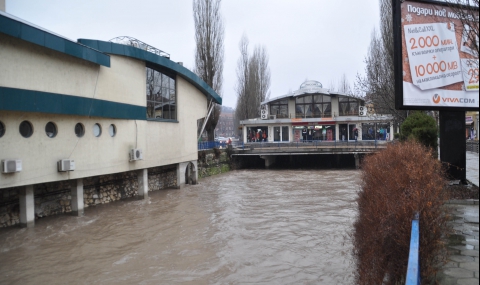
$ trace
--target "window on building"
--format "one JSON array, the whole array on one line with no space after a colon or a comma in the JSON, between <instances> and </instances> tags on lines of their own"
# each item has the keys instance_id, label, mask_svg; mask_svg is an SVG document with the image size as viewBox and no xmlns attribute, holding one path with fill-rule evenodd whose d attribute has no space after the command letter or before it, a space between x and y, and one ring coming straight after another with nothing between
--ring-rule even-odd
<instances>
[{"instance_id":1,"label":"window on building","mask_svg":"<svg viewBox=\"0 0 480 285\"><path fill-rule=\"evenodd\" d=\"M287 126L283 126L282 129L282 141L287 142L289 141L289 127Z\"/></svg>"},{"instance_id":2,"label":"window on building","mask_svg":"<svg viewBox=\"0 0 480 285\"><path fill-rule=\"evenodd\" d=\"M32 124L28 121L24 121L20 124L19 129L19 131L22 136L26 138L29 138L33 133L33 128Z\"/></svg>"},{"instance_id":3,"label":"window on building","mask_svg":"<svg viewBox=\"0 0 480 285\"><path fill-rule=\"evenodd\" d=\"M296 97L296 118L312 118L331 117L331 97L324 95L306 95L308 96Z\"/></svg>"},{"instance_id":4,"label":"window on building","mask_svg":"<svg viewBox=\"0 0 480 285\"><path fill-rule=\"evenodd\" d=\"M283 99L285 100L280 100L273 102L270 103L270 115L275 115L277 119L278 118L287 118L289 117L288 112L288 99Z\"/></svg>"},{"instance_id":5,"label":"window on building","mask_svg":"<svg viewBox=\"0 0 480 285\"><path fill-rule=\"evenodd\" d=\"M102 129L100 124L99 123L95 123L97 124L94 124L93 129L93 133L95 137L100 137L102 132Z\"/></svg>"},{"instance_id":6,"label":"window on building","mask_svg":"<svg viewBox=\"0 0 480 285\"><path fill-rule=\"evenodd\" d=\"M45 127L45 131L47 136L50 138L54 138L57 134L57 126L52 122L48 122Z\"/></svg>"},{"instance_id":7,"label":"window on building","mask_svg":"<svg viewBox=\"0 0 480 285\"><path fill-rule=\"evenodd\" d=\"M347 116L358 115L360 103L358 99L353 98L349 97L340 96L339 99L339 116Z\"/></svg>"},{"instance_id":8,"label":"window on building","mask_svg":"<svg viewBox=\"0 0 480 285\"><path fill-rule=\"evenodd\" d=\"M148 67L146 69L146 80L147 114L147 119L153 119L176 120L177 116L176 99L176 83L174 77L163 73Z\"/></svg>"},{"instance_id":9,"label":"window on building","mask_svg":"<svg viewBox=\"0 0 480 285\"><path fill-rule=\"evenodd\" d=\"M390 124L388 123L363 123L362 126L362 140L390 140Z\"/></svg>"},{"instance_id":10,"label":"window on building","mask_svg":"<svg viewBox=\"0 0 480 285\"><path fill-rule=\"evenodd\" d=\"M83 137L84 133L85 133L85 129L83 124L79 123L78 122L75 126L74 130L77 137Z\"/></svg>"}]
</instances>

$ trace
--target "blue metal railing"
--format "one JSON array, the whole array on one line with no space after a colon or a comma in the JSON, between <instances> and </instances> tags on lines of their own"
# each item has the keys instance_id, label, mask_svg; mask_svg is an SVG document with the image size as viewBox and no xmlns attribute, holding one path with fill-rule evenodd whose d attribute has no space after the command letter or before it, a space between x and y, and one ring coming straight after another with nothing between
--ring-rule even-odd
<instances>
[{"instance_id":1,"label":"blue metal railing","mask_svg":"<svg viewBox=\"0 0 480 285\"><path fill-rule=\"evenodd\" d=\"M203 142L198 142L198 150L204 150L216 148L220 148L222 145L226 145L225 143L221 143L216 141L201 141Z\"/></svg>"},{"instance_id":2,"label":"blue metal railing","mask_svg":"<svg viewBox=\"0 0 480 285\"><path fill-rule=\"evenodd\" d=\"M420 234L419 215L420 214L416 213L414 218L412 221L412 225L410 245L409 259L408 264L407 275L405 285L418 285L421 283L420 274L420 269L419 244Z\"/></svg>"}]
</instances>

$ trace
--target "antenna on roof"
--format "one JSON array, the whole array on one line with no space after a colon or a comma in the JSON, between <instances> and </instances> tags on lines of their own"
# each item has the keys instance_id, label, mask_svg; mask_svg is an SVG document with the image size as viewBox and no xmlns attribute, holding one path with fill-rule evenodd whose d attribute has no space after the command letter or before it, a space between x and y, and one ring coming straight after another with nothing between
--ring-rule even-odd
<instances>
[{"instance_id":1,"label":"antenna on roof","mask_svg":"<svg viewBox=\"0 0 480 285\"><path fill-rule=\"evenodd\" d=\"M170 54L167 53L154 47L147 44L135 38L127 36L120 36L112 39L109 41L119 44L128 45L142 49L160 56L170 59Z\"/></svg>"}]
</instances>

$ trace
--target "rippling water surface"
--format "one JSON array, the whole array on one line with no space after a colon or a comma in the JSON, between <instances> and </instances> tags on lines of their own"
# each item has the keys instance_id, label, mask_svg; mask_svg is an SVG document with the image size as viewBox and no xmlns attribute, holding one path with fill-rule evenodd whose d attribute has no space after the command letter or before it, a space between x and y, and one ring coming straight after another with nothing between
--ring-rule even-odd
<instances>
[{"instance_id":1,"label":"rippling water surface","mask_svg":"<svg viewBox=\"0 0 480 285\"><path fill-rule=\"evenodd\" d=\"M351 227L356 215L355 201L359 172L354 170L279 170L242 170L200 180L199 185L185 187L178 190L163 190L149 193L147 200L128 200L87 208L83 217L75 217L64 215L40 219L32 229L8 228L0 229L0 284L353 284L353 272L350 243L345 237Z\"/></svg>"}]
</instances>

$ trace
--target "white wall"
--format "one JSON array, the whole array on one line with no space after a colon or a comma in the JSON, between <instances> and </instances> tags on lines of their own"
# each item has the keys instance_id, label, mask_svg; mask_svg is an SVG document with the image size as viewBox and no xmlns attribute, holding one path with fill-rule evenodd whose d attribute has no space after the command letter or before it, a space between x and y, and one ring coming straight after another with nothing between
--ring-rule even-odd
<instances>
[{"instance_id":1,"label":"white wall","mask_svg":"<svg viewBox=\"0 0 480 285\"><path fill-rule=\"evenodd\" d=\"M33 44L2 34L0 34L0 40L2 44L0 55L2 62L0 66L0 86L69 95L98 99L142 106L146 105L144 98L146 87L145 62L120 56L110 56L111 62L111 67L102 66Z\"/></svg>"},{"instance_id":2,"label":"white wall","mask_svg":"<svg viewBox=\"0 0 480 285\"><path fill-rule=\"evenodd\" d=\"M63 180L96 176L197 160L197 120L206 115L207 103L206 96L184 79L177 77L177 113L178 123L137 120L131 120L12 111L0 111L0 120L6 127L5 135L0 138L0 159L22 159L23 168L21 172L6 174L0 173L0 188L4 188ZM100 99L137 105L146 106L145 62L119 56L111 56L111 68L103 67L3 35L0 39L2 43L0 50L0 86L49 92L79 96ZM57 172L57 160L69 158L75 160L76 170L69 172ZM32 122L34 134L28 138L22 137L19 132L19 124L25 120ZM129 162L129 151L133 148L143 149L144 160ZM45 134L45 125L51 121L57 126L58 134L52 139ZM76 123L82 123L85 127L85 135L79 139L75 134L74 129ZM102 126L102 135L96 138L93 134L93 126L96 122ZM110 137L108 129L113 123L118 131L115 137Z\"/></svg>"}]
</instances>

